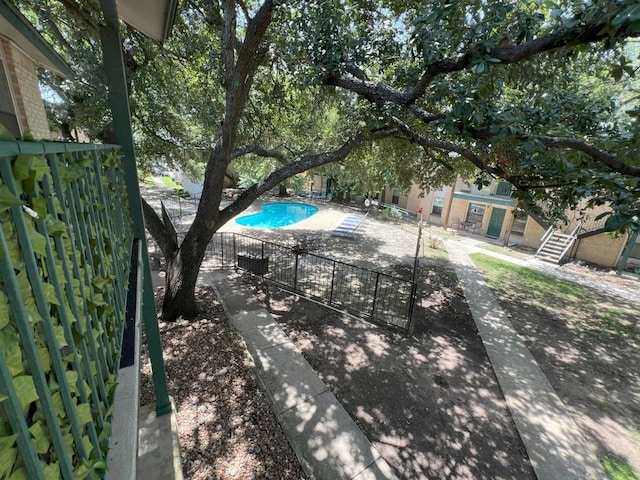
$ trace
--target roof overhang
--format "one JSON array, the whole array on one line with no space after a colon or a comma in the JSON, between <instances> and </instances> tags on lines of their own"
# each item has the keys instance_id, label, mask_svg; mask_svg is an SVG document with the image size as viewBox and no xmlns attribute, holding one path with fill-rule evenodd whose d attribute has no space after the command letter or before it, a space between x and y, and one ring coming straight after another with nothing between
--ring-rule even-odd
<instances>
[{"instance_id":1,"label":"roof overhang","mask_svg":"<svg viewBox=\"0 0 640 480\"><path fill-rule=\"evenodd\" d=\"M175 19L178 4L178 0L116 0L116 3L119 17L125 22L147 36L161 43L167 39L171 32Z\"/></svg>"},{"instance_id":2,"label":"roof overhang","mask_svg":"<svg viewBox=\"0 0 640 480\"><path fill-rule=\"evenodd\" d=\"M516 201L513 197L507 197L488 195L483 195L473 194L466 192L457 191L453 193L453 198L457 198L479 203L497 205L509 207L515 207Z\"/></svg>"},{"instance_id":3,"label":"roof overhang","mask_svg":"<svg viewBox=\"0 0 640 480\"><path fill-rule=\"evenodd\" d=\"M20 48L38 64L65 78L73 77L74 73L64 59L58 54L9 0L0 0L0 35L8 39ZM175 19L178 4L178 0L117 0L117 6L119 17L125 22L149 37L161 43L167 39L171 32Z\"/></svg>"},{"instance_id":4,"label":"roof overhang","mask_svg":"<svg viewBox=\"0 0 640 480\"><path fill-rule=\"evenodd\" d=\"M19 11L12 3L7 0L0 0L0 35L8 39L20 48L38 64L65 78L73 77L74 73L62 57L56 53L43 37L39 34L31 24Z\"/></svg>"}]
</instances>

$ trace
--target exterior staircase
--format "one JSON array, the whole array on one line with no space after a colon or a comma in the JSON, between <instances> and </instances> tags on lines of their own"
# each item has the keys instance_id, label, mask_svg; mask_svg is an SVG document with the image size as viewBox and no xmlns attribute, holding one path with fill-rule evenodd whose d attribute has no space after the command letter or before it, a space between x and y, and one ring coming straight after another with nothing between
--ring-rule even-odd
<instances>
[{"instance_id":1,"label":"exterior staircase","mask_svg":"<svg viewBox=\"0 0 640 480\"><path fill-rule=\"evenodd\" d=\"M553 226L546 232L541 241L539 248L535 255L536 258L553 263L560 264L563 259L570 250L577 238L577 233L581 226L579 223L570 234L564 233L559 229Z\"/></svg>"}]
</instances>

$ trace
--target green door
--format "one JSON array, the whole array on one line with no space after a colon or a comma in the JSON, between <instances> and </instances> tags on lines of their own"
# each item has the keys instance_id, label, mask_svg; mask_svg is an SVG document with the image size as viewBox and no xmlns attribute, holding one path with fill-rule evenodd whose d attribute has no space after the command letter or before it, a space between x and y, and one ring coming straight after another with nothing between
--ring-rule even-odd
<instances>
[{"instance_id":1,"label":"green door","mask_svg":"<svg viewBox=\"0 0 640 480\"><path fill-rule=\"evenodd\" d=\"M489 222L487 229L487 236L494 237L499 237L501 232L506 211L506 209L498 208L493 208L491 214Z\"/></svg>"}]
</instances>

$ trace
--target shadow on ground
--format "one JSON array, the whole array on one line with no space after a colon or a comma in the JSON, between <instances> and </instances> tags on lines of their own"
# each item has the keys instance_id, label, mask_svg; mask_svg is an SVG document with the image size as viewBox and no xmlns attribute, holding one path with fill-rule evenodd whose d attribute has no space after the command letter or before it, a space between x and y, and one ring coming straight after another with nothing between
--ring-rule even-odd
<instances>
[{"instance_id":1,"label":"shadow on ground","mask_svg":"<svg viewBox=\"0 0 640 480\"><path fill-rule=\"evenodd\" d=\"M269 285L256 283L255 278L247 276L254 284L254 289L298 348L385 459L402 478L458 479L507 478L535 478L464 299L457 285L455 274L449 269L422 267L420 272L421 284L414 316L414 332L408 336L388 331L300 298Z\"/></svg>"}]
</instances>

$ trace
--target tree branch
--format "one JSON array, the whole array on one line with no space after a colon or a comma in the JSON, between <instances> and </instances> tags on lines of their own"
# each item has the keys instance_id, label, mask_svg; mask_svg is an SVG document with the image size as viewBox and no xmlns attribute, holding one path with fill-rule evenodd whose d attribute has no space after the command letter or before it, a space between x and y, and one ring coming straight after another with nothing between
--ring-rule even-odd
<instances>
[{"instance_id":1,"label":"tree branch","mask_svg":"<svg viewBox=\"0 0 640 480\"><path fill-rule=\"evenodd\" d=\"M330 163L342 160L348 156L358 145L396 135L396 130L379 130L372 133L362 133L348 140L340 147L334 150L317 154L307 155L296 161L287 164L273 172L260 182L253 185L243 192L231 205L220 211L217 223L218 228L249 206L259 196L273 188L284 180L304 171Z\"/></svg>"},{"instance_id":2,"label":"tree branch","mask_svg":"<svg viewBox=\"0 0 640 480\"><path fill-rule=\"evenodd\" d=\"M179 247L175 238L171 233L176 231L171 227L167 227L155 211L144 198L141 198L145 223L146 228L159 247L162 253L165 258L170 258Z\"/></svg>"},{"instance_id":3,"label":"tree branch","mask_svg":"<svg viewBox=\"0 0 640 480\"><path fill-rule=\"evenodd\" d=\"M224 28L223 26L223 46L222 53L224 69L224 77L228 89L231 83L232 83L235 63L235 53L234 46L236 39L236 12L234 4L236 3L231 0L226 0L222 2L223 6Z\"/></svg>"},{"instance_id":4,"label":"tree branch","mask_svg":"<svg viewBox=\"0 0 640 480\"><path fill-rule=\"evenodd\" d=\"M242 147L235 150L232 154L232 158L236 158L252 153L261 157L274 158L281 163L286 163L286 157L281 151L277 150L271 150L265 149L256 145L246 145Z\"/></svg>"},{"instance_id":5,"label":"tree branch","mask_svg":"<svg viewBox=\"0 0 640 480\"><path fill-rule=\"evenodd\" d=\"M332 76L325 79L323 84L340 87L353 92L364 97L371 102L380 105L384 103L391 103L396 105L407 106L413 115L425 123L429 123L444 118L446 114L438 113L436 114L430 113L415 105L410 103L406 93L382 83L375 83L370 81L343 75L338 76Z\"/></svg>"},{"instance_id":6,"label":"tree branch","mask_svg":"<svg viewBox=\"0 0 640 480\"><path fill-rule=\"evenodd\" d=\"M428 64L417 83L405 92L395 89L383 84L376 84L369 81L364 75L359 67L350 62L345 69L360 82L343 75L334 75L325 79L325 84L342 87L363 95L373 95L379 98L397 105L408 106L424 94L431 81L438 75L461 71L473 65L479 60L487 58L499 60L498 64L514 64L545 52L550 52L561 48L581 45L619 38L640 36L640 32L636 32L631 29L629 20L625 21L616 31L613 36L609 29L610 17L604 16L597 22L568 29L559 29L548 35L534 39L519 45L498 46L488 49L475 47L455 58L447 58Z\"/></svg>"},{"instance_id":7,"label":"tree branch","mask_svg":"<svg viewBox=\"0 0 640 480\"><path fill-rule=\"evenodd\" d=\"M48 6L41 6L40 9L41 14L45 20L50 29L52 34L67 52L70 57L76 56L76 51L66 39L60 30L56 22L53 14Z\"/></svg>"},{"instance_id":8,"label":"tree branch","mask_svg":"<svg viewBox=\"0 0 640 480\"><path fill-rule=\"evenodd\" d=\"M74 0L60 0L61 3L69 10L73 12L79 18L89 27L93 30L95 35L97 36L99 32L99 26L89 12L83 6L79 4Z\"/></svg>"},{"instance_id":9,"label":"tree branch","mask_svg":"<svg viewBox=\"0 0 640 480\"><path fill-rule=\"evenodd\" d=\"M582 141L578 139L559 137L533 137L544 145L551 148L568 148L579 151L584 153L594 160L606 166L612 170L621 174L636 177L640 177L640 167L632 166L625 163L619 160L614 156L600 149L595 146Z\"/></svg>"}]
</instances>

